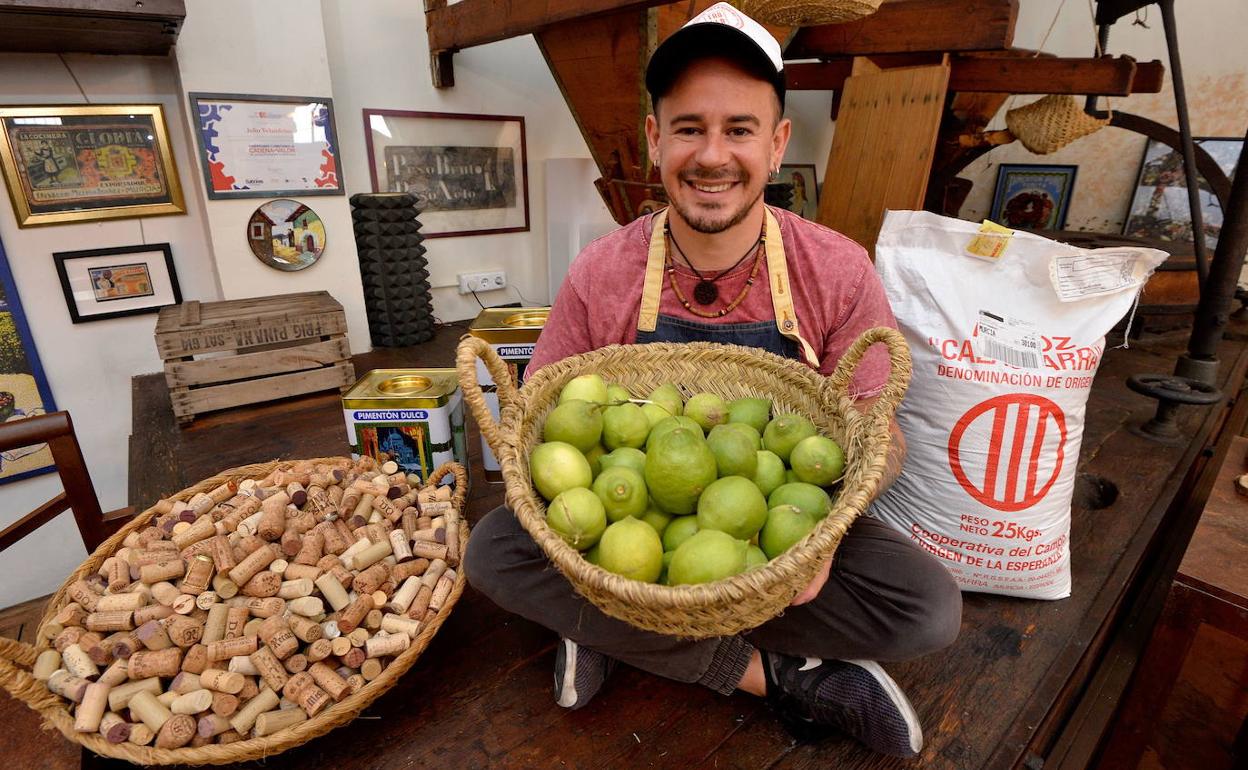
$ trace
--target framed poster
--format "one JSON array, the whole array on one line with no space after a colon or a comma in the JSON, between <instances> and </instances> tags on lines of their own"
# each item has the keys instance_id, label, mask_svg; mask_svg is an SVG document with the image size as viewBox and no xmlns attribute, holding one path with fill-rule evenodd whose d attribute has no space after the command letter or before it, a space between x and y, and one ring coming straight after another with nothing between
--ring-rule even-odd
<instances>
[{"instance_id":1,"label":"framed poster","mask_svg":"<svg viewBox=\"0 0 1248 770\"><path fill-rule=\"evenodd\" d=\"M38 357L6 257L3 246L0 242L0 423L57 411ZM56 470L46 443L0 452L0 484Z\"/></svg>"},{"instance_id":2,"label":"framed poster","mask_svg":"<svg viewBox=\"0 0 1248 770\"><path fill-rule=\"evenodd\" d=\"M0 107L0 163L19 226L25 227L85 221L182 213L186 210L161 105L51 105L47 106Z\"/></svg>"},{"instance_id":3,"label":"framed poster","mask_svg":"<svg viewBox=\"0 0 1248 770\"><path fill-rule=\"evenodd\" d=\"M1071 165L1017 164L1002 164L999 168L990 217L991 221L1011 228L1038 230L1062 230L1065 226L1077 167Z\"/></svg>"},{"instance_id":4,"label":"framed poster","mask_svg":"<svg viewBox=\"0 0 1248 770\"><path fill-rule=\"evenodd\" d=\"M373 192L409 192L419 197L421 234L427 238L529 231L529 220L524 117L508 116L373 110L363 110Z\"/></svg>"},{"instance_id":5,"label":"framed poster","mask_svg":"<svg viewBox=\"0 0 1248 770\"><path fill-rule=\"evenodd\" d=\"M319 259L326 245L326 234L324 224L317 214L304 204L290 199L278 199L264 204L254 211L247 225L247 240L254 255L268 266L285 271L297 271L309 267Z\"/></svg>"},{"instance_id":6,"label":"framed poster","mask_svg":"<svg viewBox=\"0 0 1248 770\"><path fill-rule=\"evenodd\" d=\"M1167 241L1194 241L1182 154L1161 143L1149 138L1146 146L1123 231L1124 235L1159 239ZM1229 179L1233 177L1243 143L1243 138L1218 138L1210 137L1193 140L1211 155ZM1221 204L1201 178L1199 197L1207 247L1211 250L1216 247L1223 221Z\"/></svg>"},{"instance_id":7,"label":"framed poster","mask_svg":"<svg viewBox=\"0 0 1248 770\"><path fill-rule=\"evenodd\" d=\"M55 262L72 323L80 323L157 312L162 306L181 303L181 294L168 243L152 244L54 253Z\"/></svg>"},{"instance_id":8,"label":"framed poster","mask_svg":"<svg viewBox=\"0 0 1248 770\"><path fill-rule=\"evenodd\" d=\"M780 166L777 182L793 184L793 197L789 210L794 212L809 220L814 220L817 214L818 206L818 187L816 177L816 168L814 164L785 164Z\"/></svg>"},{"instance_id":9,"label":"framed poster","mask_svg":"<svg viewBox=\"0 0 1248 770\"><path fill-rule=\"evenodd\" d=\"M191 109L197 120L196 136L208 197L213 199L344 194L332 102L329 98L190 93Z\"/></svg>"}]
</instances>

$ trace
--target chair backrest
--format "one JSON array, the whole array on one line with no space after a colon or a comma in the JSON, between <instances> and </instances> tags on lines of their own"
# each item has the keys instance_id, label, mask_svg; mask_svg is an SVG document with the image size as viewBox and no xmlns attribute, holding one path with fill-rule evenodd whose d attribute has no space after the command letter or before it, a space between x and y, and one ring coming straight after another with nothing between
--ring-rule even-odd
<instances>
[{"instance_id":1,"label":"chair backrest","mask_svg":"<svg viewBox=\"0 0 1248 770\"><path fill-rule=\"evenodd\" d=\"M72 510L79 532L87 551L91 552L121 526L131 511L127 509L107 515L103 513L77 440L69 413L62 411L30 417L0 424L0 451L47 443L63 486L61 493L0 532L0 553L68 509Z\"/></svg>"}]
</instances>

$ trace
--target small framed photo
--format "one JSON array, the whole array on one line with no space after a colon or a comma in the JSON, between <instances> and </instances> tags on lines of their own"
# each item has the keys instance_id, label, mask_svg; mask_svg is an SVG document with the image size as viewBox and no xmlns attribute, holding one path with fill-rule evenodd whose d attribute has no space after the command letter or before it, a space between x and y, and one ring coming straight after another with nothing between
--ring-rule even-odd
<instances>
[{"instance_id":1,"label":"small framed photo","mask_svg":"<svg viewBox=\"0 0 1248 770\"><path fill-rule=\"evenodd\" d=\"M479 115L365 109L364 113L365 133L373 192L407 192L418 196L423 236L427 238L520 232L530 230L524 117L518 116Z\"/></svg>"},{"instance_id":2,"label":"small framed photo","mask_svg":"<svg viewBox=\"0 0 1248 770\"><path fill-rule=\"evenodd\" d=\"M777 182L793 184L793 195L789 210L809 220L814 220L818 210L818 188L816 176L816 168L814 164L786 164L780 166Z\"/></svg>"},{"instance_id":3,"label":"small framed photo","mask_svg":"<svg viewBox=\"0 0 1248 770\"><path fill-rule=\"evenodd\" d=\"M0 166L20 227L169 214L185 214L185 205L161 105L87 105L0 107Z\"/></svg>"},{"instance_id":4,"label":"small framed photo","mask_svg":"<svg viewBox=\"0 0 1248 770\"><path fill-rule=\"evenodd\" d=\"M1182 155L1165 144L1149 139L1146 145L1123 234L1129 236L1152 238L1168 241L1190 242L1194 240ZM1211 155L1228 178L1233 178L1244 140L1240 137L1223 138L1194 138L1195 143ZM1219 201L1201 177L1199 195L1202 221L1207 247L1212 251L1216 246L1225 215Z\"/></svg>"},{"instance_id":5,"label":"small framed photo","mask_svg":"<svg viewBox=\"0 0 1248 770\"><path fill-rule=\"evenodd\" d=\"M332 100L328 98L201 93L190 93L189 98L197 123L196 137L208 198L217 199L344 194Z\"/></svg>"},{"instance_id":6,"label":"small framed photo","mask_svg":"<svg viewBox=\"0 0 1248 770\"><path fill-rule=\"evenodd\" d=\"M180 303L182 299L169 243L152 244L54 253L54 258L70 315L74 324L156 312L163 306Z\"/></svg>"},{"instance_id":7,"label":"small framed photo","mask_svg":"<svg viewBox=\"0 0 1248 770\"><path fill-rule=\"evenodd\" d=\"M1077 166L1069 165L1021 164L1002 164L999 168L993 202L989 219L994 222L1014 229L1047 230L1064 230L1076 174Z\"/></svg>"}]
</instances>

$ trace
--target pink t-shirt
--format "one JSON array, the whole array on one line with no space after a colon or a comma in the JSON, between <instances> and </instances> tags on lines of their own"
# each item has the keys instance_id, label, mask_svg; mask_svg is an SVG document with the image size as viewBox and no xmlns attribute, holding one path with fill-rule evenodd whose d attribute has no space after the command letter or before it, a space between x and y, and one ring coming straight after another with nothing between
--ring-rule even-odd
<instances>
[{"instance_id":1,"label":"pink t-shirt","mask_svg":"<svg viewBox=\"0 0 1248 770\"><path fill-rule=\"evenodd\" d=\"M784 210L769 207L780 225L799 330L819 356L821 374L832 374L841 355L863 331L878 326L897 327L879 279L863 248L845 236ZM575 259L559 291L527 370L530 374L549 362L612 344L634 344L654 215L646 215L588 245ZM740 323L775 320L765 265L744 300L731 312L713 322ZM857 398L878 394L888 375L888 355L882 345L874 345L861 362L854 377L853 390ZM713 307L722 307L738 295L752 271L753 260L748 260L731 273L716 281L720 299ZM686 311L674 294L665 273L659 313L692 321L711 322ZM683 296L691 298L698 279L690 269L678 267L675 274Z\"/></svg>"}]
</instances>

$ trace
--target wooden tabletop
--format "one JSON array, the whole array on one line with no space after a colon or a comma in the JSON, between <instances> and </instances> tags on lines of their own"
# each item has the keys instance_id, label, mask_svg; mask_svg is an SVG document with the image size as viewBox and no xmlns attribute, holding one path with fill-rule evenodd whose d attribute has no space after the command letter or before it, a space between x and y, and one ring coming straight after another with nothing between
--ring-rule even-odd
<instances>
[{"instance_id":1,"label":"wooden tabletop","mask_svg":"<svg viewBox=\"0 0 1248 770\"><path fill-rule=\"evenodd\" d=\"M1235 491L1235 479L1248 472L1248 438L1237 437L1233 440L1179 569L1176 579L1239 607L1248 608L1248 516L1248 498Z\"/></svg>"}]
</instances>

